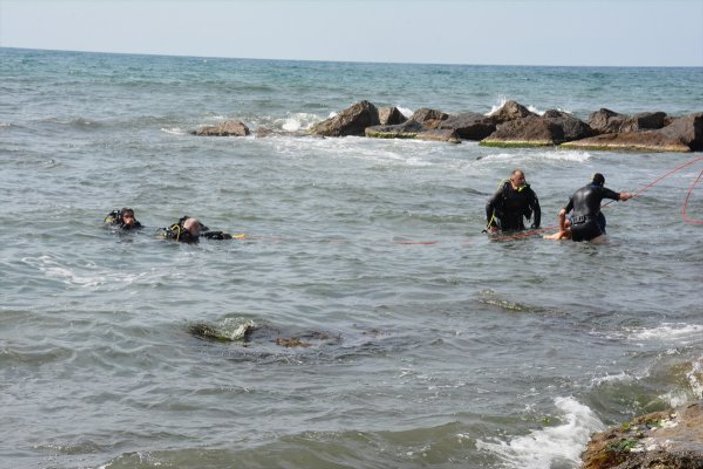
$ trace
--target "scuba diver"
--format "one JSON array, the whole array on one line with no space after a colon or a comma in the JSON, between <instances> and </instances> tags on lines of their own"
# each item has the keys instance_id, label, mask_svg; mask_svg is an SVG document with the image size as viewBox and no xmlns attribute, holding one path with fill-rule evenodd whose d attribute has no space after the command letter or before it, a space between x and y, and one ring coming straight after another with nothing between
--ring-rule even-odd
<instances>
[{"instance_id":1,"label":"scuba diver","mask_svg":"<svg viewBox=\"0 0 703 469\"><path fill-rule=\"evenodd\" d=\"M541 210L538 199L535 193L525 181L524 171L515 168L508 180L501 184L498 190L491 198L486 205L487 231L491 232L502 231L517 231L526 229L522 217L530 220L534 214L534 221L531 226L532 229L539 229L541 219Z\"/></svg>"},{"instance_id":2,"label":"scuba diver","mask_svg":"<svg viewBox=\"0 0 703 469\"><path fill-rule=\"evenodd\" d=\"M561 221L570 211L571 228L570 226L571 237L572 241L585 241L598 242L604 239L606 220L600 209L603 198L619 201L625 201L631 199L634 195L627 192L618 193L604 187L605 179L601 173L595 173L592 182L577 190L571 197L567 205L560 210L558 217Z\"/></svg>"},{"instance_id":3,"label":"scuba diver","mask_svg":"<svg viewBox=\"0 0 703 469\"><path fill-rule=\"evenodd\" d=\"M112 211L104 218L104 224L124 230L142 229L141 223L135 219L134 209L125 207L121 209Z\"/></svg>"},{"instance_id":4,"label":"scuba diver","mask_svg":"<svg viewBox=\"0 0 703 469\"><path fill-rule=\"evenodd\" d=\"M197 218L186 216L182 216L178 222L166 228L159 229L159 235L165 238L187 243L198 243L201 236L207 239L221 240L237 238L241 238L241 235L234 235L221 231L208 230L210 229L201 223Z\"/></svg>"}]
</instances>

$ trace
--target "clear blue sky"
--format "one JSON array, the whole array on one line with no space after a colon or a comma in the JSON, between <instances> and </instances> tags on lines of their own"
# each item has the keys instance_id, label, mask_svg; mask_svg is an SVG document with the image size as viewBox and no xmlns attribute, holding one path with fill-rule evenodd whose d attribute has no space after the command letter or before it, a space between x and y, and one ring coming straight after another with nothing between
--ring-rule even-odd
<instances>
[{"instance_id":1,"label":"clear blue sky","mask_svg":"<svg viewBox=\"0 0 703 469\"><path fill-rule=\"evenodd\" d=\"M703 66L703 0L521 0L425 0L112 0L0 0L0 46L7 47L221 57L388 62L535 65L675 66Z\"/></svg>"}]
</instances>

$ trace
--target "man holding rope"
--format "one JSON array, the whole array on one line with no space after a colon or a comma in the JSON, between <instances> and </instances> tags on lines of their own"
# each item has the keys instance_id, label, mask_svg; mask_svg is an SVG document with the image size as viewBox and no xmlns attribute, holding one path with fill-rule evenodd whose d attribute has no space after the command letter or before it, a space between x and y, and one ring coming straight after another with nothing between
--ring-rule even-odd
<instances>
[{"instance_id":1,"label":"man holding rope","mask_svg":"<svg viewBox=\"0 0 703 469\"><path fill-rule=\"evenodd\" d=\"M632 193L624 192L618 193L604 187L605 179L601 173L595 173L591 183L579 189L574 193L565 207L561 209L558 216L560 221L560 235L563 231L564 235L552 239L561 239L566 237L566 215L571 212L570 219L571 223L570 232L572 241L590 241L596 243L604 240L606 220L600 209L601 201L605 198L620 201L625 201L633 197Z\"/></svg>"}]
</instances>

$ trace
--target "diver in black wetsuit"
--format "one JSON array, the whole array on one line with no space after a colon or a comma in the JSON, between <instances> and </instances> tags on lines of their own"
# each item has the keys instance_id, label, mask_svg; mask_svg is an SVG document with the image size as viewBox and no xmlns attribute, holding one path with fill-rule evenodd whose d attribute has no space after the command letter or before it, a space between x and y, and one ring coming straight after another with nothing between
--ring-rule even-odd
<instances>
[{"instance_id":1,"label":"diver in black wetsuit","mask_svg":"<svg viewBox=\"0 0 703 469\"><path fill-rule=\"evenodd\" d=\"M201 236L205 238L219 240L232 239L236 236L220 231L210 231L208 227L202 224L198 219L186 216L182 216L178 222L167 228L160 229L159 233L162 237L186 243L198 243Z\"/></svg>"},{"instance_id":2,"label":"diver in black wetsuit","mask_svg":"<svg viewBox=\"0 0 703 469\"><path fill-rule=\"evenodd\" d=\"M104 220L105 224L124 230L142 229L141 223L135 219L134 209L126 207L118 210L114 210L107 215Z\"/></svg>"},{"instance_id":3,"label":"diver in black wetsuit","mask_svg":"<svg viewBox=\"0 0 703 469\"><path fill-rule=\"evenodd\" d=\"M618 193L604 187L605 177L601 174L596 172L591 183L579 189L573 194L568 203L559 213L560 220L573 210L571 217L571 240L576 241L589 241L598 242L605 234L605 218L600 209L603 198L621 201L625 201L633 197L632 193L624 192Z\"/></svg>"},{"instance_id":4,"label":"diver in black wetsuit","mask_svg":"<svg viewBox=\"0 0 703 469\"><path fill-rule=\"evenodd\" d=\"M535 193L525 181L524 171L515 168L508 180L500 186L498 190L488 202L486 206L487 229L493 233L499 229L503 231L516 231L525 229L523 218L531 219L534 213L534 221L530 228L536 229L540 227L541 215L541 210L538 199Z\"/></svg>"}]
</instances>

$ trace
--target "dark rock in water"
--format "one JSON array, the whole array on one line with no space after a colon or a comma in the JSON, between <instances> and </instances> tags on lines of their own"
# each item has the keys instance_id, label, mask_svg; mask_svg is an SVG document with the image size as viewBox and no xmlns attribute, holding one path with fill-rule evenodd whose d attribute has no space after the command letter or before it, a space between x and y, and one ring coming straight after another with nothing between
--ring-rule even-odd
<instances>
[{"instance_id":1,"label":"dark rock in water","mask_svg":"<svg viewBox=\"0 0 703 469\"><path fill-rule=\"evenodd\" d=\"M677 138L683 143L689 147L691 151L703 151L703 113L696 113L690 115L672 119L670 124L657 131L661 134L672 138Z\"/></svg>"},{"instance_id":2,"label":"dark rock in water","mask_svg":"<svg viewBox=\"0 0 703 469\"><path fill-rule=\"evenodd\" d=\"M453 129L429 129L424 131L417 134L415 138L418 140L436 141L440 141L452 143L461 143L461 140Z\"/></svg>"},{"instance_id":3,"label":"dark rock in water","mask_svg":"<svg viewBox=\"0 0 703 469\"><path fill-rule=\"evenodd\" d=\"M602 107L599 111L592 113L589 117L589 124L596 134L617 133L634 132L638 131L659 129L668 124L670 120L665 112L646 112L640 113L630 116L618 113Z\"/></svg>"},{"instance_id":4,"label":"dark rock in water","mask_svg":"<svg viewBox=\"0 0 703 469\"><path fill-rule=\"evenodd\" d=\"M664 152L691 152L691 147L683 142L681 136L671 129L665 131L665 129L635 132L615 133L597 135L589 138L564 143L560 146L566 148L592 150L614 150L637 151Z\"/></svg>"},{"instance_id":5,"label":"dark rock in water","mask_svg":"<svg viewBox=\"0 0 703 469\"><path fill-rule=\"evenodd\" d=\"M510 100L505 103L496 111L490 114L489 116L495 124L500 124L506 122L531 116L536 116L536 114L530 111L524 106L512 100Z\"/></svg>"},{"instance_id":6,"label":"dark rock in water","mask_svg":"<svg viewBox=\"0 0 703 469\"><path fill-rule=\"evenodd\" d=\"M459 143L460 139L452 129L431 129L416 121L409 120L401 124L396 125L368 127L365 131L366 137L379 138L390 138L413 139L441 141L445 141L453 143Z\"/></svg>"},{"instance_id":7,"label":"dark rock in water","mask_svg":"<svg viewBox=\"0 0 703 469\"><path fill-rule=\"evenodd\" d=\"M364 100L342 111L337 115L313 126L311 133L318 135L329 136L363 136L366 127L380 125L378 109L371 103Z\"/></svg>"},{"instance_id":8,"label":"dark rock in water","mask_svg":"<svg viewBox=\"0 0 703 469\"><path fill-rule=\"evenodd\" d=\"M478 141L484 139L496 130L496 125L493 119L479 113L461 113L461 114L449 116L447 119L440 122L438 129L450 129L455 131L458 137L462 139Z\"/></svg>"},{"instance_id":9,"label":"dark rock in water","mask_svg":"<svg viewBox=\"0 0 703 469\"><path fill-rule=\"evenodd\" d=\"M618 132L627 117L624 115L602 107L601 109L589 115L588 124L597 134L614 133Z\"/></svg>"},{"instance_id":10,"label":"dark rock in water","mask_svg":"<svg viewBox=\"0 0 703 469\"><path fill-rule=\"evenodd\" d=\"M447 119L449 116L448 114L441 111L427 108L420 108L414 112L410 119L411 120L418 122L422 124L426 127L432 129L437 128L442 121Z\"/></svg>"},{"instance_id":11,"label":"dark rock in water","mask_svg":"<svg viewBox=\"0 0 703 469\"><path fill-rule=\"evenodd\" d=\"M542 116L543 119L548 120L562 128L564 142L586 138L594 135L594 132L589 125L570 114L556 110L547 110Z\"/></svg>"},{"instance_id":12,"label":"dark rock in water","mask_svg":"<svg viewBox=\"0 0 703 469\"><path fill-rule=\"evenodd\" d=\"M401 124L394 125L376 126L368 127L364 130L367 137L378 138L407 138L411 139L415 138L417 134L428 129L418 122L413 120L409 120Z\"/></svg>"},{"instance_id":13,"label":"dark rock in water","mask_svg":"<svg viewBox=\"0 0 703 469\"><path fill-rule=\"evenodd\" d=\"M380 125L395 125L405 123L408 119L395 107L383 107L379 109L379 121Z\"/></svg>"},{"instance_id":14,"label":"dark rock in water","mask_svg":"<svg viewBox=\"0 0 703 469\"><path fill-rule=\"evenodd\" d=\"M658 112L644 112L633 115L629 120L631 122L632 128L626 130L638 131L636 130L655 129L660 129L669 124L667 114L660 111Z\"/></svg>"},{"instance_id":15,"label":"dark rock in water","mask_svg":"<svg viewBox=\"0 0 703 469\"><path fill-rule=\"evenodd\" d=\"M495 132L479 143L484 146L511 147L523 147L550 146L558 144L564 141L564 131L562 127L551 121L535 115L530 116L506 122L498 126Z\"/></svg>"},{"instance_id":16,"label":"dark rock in water","mask_svg":"<svg viewBox=\"0 0 703 469\"><path fill-rule=\"evenodd\" d=\"M673 410L657 412L638 417L631 421L618 427L593 435L582 457L584 469L703 469L703 400Z\"/></svg>"},{"instance_id":17,"label":"dark rock in water","mask_svg":"<svg viewBox=\"0 0 703 469\"><path fill-rule=\"evenodd\" d=\"M228 120L216 125L203 127L195 131L191 132L191 134L199 136L246 136L250 135L250 130L243 122L236 120Z\"/></svg>"}]
</instances>

